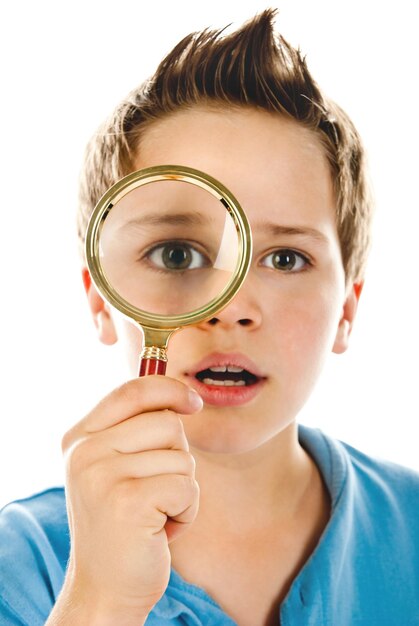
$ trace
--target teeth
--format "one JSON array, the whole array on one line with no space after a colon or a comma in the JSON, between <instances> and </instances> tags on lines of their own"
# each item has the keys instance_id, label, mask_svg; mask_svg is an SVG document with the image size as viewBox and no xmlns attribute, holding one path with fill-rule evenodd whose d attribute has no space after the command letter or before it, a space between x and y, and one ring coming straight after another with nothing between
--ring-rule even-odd
<instances>
[{"instance_id":1,"label":"teeth","mask_svg":"<svg viewBox=\"0 0 419 626\"><path fill-rule=\"evenodd\" d=\"M243 371L243 368L238 367L230 365L226 365L228 366L218 366L207 368L211 371L216 372L221 372L223 373L227 371L230 372L235 373L239 373Z\"/></svg>"},{"instance_id":2,"label":"teeth","mask_svg":"<svg viewBox=\"0 0 419 626\"><path fill-rule=\"evenodd\" d=\"M214 380L209 378L205 378L202 382L205 384L209 385L222 386L245 386L245 383L246 384L244 380L235 381L229 380Z\"/></svg>"}]
</instances>

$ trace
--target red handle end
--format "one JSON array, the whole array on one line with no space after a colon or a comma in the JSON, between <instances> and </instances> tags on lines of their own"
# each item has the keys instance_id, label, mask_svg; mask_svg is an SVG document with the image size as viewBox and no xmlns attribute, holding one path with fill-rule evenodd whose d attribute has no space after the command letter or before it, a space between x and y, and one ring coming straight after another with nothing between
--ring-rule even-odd
<instances>
[{"instance_id":1,"label":"red handle end","mask_svg":"<svg viewBox=\"0 0 419 626\"><path fill-rule=\"evenodd\" d=\"M139 377L150 375L165 375L166 370L167 362L162 360L156 359L146 359L142 358L140 364Z\"/></svg>"}]
</instances>

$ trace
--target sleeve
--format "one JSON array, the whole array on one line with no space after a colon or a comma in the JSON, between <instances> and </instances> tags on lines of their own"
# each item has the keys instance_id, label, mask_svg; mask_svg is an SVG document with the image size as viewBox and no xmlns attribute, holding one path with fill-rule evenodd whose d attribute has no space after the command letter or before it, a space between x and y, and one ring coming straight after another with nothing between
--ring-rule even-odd
<instances>
[{"instance_id":1,"label":"sleeve","mask_svg":"<svg viewBox=\"0 0 419 626\"><path fill-rule=\"evenodd\" d=\"M0 513L0 626L43 626L54 605L64 580L65 566L62 560L62 544L67 542L67 534L64 527L53 523L55 510L52 506L50 517L45 519L38 513L48 510L44 502L30 500L8 504Z\"/></svg>"}]
</instances>

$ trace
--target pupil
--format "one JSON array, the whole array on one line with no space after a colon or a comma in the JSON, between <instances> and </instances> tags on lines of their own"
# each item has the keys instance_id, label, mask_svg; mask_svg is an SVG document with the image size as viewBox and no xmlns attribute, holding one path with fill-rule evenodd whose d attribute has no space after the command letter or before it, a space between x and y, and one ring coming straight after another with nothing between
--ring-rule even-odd
<instances>
[{"instance_id":1,"label":"pupil","mask_svg":"<svg viewBox=\"0 0 419 626\"><path fill-rule=\"evenodd\" d=\"M288 270L293 268L295 264L295 255L290 252L281 252L275 254L273 261L275 267L279 269L288 269Z\"/></svg>"},{"instance_id":2,"label":"pupil","mask_svg":"<svg viewBox=\"0 0 419 626\"><path fill-rule=\"evenodd\" d=\"M166 267L170 269L185 269L190 265L192 258L191 252L188 248L184 247L178 245L178 246L165 247L163 251L163 260Z\"/></svg>"}]
</instances>

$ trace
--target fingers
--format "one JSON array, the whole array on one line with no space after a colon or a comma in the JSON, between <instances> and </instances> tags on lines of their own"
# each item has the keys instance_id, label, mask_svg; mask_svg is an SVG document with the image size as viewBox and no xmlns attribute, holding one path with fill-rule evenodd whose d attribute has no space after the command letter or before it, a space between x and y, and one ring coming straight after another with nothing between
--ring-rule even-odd
<instances>
[{"instance_id":1,"label":"fingers","mask_svg":"<svg viewBox=\"0 0 419 626\"><path fill-rule=\"evenodd\" d=\"M126 519L133 520L133 514L141 525L150 525L152 520L153 528L160 528L167 521L155 516L158 511L166 515L180 516L180 520L184 522L191 520L192 511L186 514L186 510L196 498L197 485L195 485L195 460L188 451L158 449L129 454L122 454L114 452L112 456L96 457L94 445L87 439L83 444L78 445L70 456L67 469L68 473L73 476L78 486L76 490L78 497L83 493L83 499L93 510L101 503L107 502L107 508L113 511L122 510L126 516L127 501L132 509ZM139 518L147 512L148 519Z\"/></svg>"},{"instance_id":2,"label":"fingers","mask_svg":"<svg viewBox=\"0 0 419 626\"><path fill-rule=\"evenodd\" d=\"M102 483L106 491L110 484L119 482L125 479L137 479L170 474L193 477L195 476L195 460L191 454L182 450L162 450L152 450L131 454L122 454L116 453L110 458L108 457L85 463L84 468L80 462L80 458L72 462L77 464L77 470L84 469L85 473L85 483L91 485L97 497L97 486Z\"/></svg>"},{"instance_id":3,"label":"fingers","mask_svg":"<svg viewBox=\"0 0 419 626\"><path fill-rule=\"evenodd\" d=\"M168 518L172 521L184 526L193 522L198 511L199 505L199 487L197 482L193 477L175 474L165 474L131 481L120 484L120 489L115 490L113 494L117 501L117 511L123 521L129 519L131 524L135 523L144 531L151 535L159 533L168 522Z\"/></svg>"},{"instance_id":4,"label":"fingers","mask_svg":"<svg viewBox=\"0 0 419 626\"><path fill-rule=\"evenodd\" d=\"M173 475L157 476L141 481L141 485L140 489L146 499L154 509L159 511L172 520L181 524L190 524L195 518L198 510L199 496L199 488L198 484L194 478L190 476L182 476Z\"/></svg>"},{"instance_id":5,"label":"fingers","mask_svg":"<svg viewBox=\"0 0 419 626\"><path fill-rule=\"evenodd\" d=\"M177 380L161 376L148 376L127 382L109 394L84 418L70 430L66 434L63 439L63 449L66 450L74 440L86 434L99 432L113 427L137 415L168 409L178 414L192 414L201 409L203 404L201 398L194 390Z\"/></svg>"},{"instance_id":6,"label":"fingers","mask_svg":"<svg viewBox=\"0 0 419 626\"><path fill-rule=\"evenodd\" d=\"M190 450L185 433L183 424L179 416L171 411L157 412L138 415L97 434L97 441L112 448L114 451L125 454L129 454L148 450L165 449Z\"/></svg>"},{"instance_id":7,"label":"fingers","mask_svg":"<svg viewBox=\"0 0 419 626\"><path fill-rule=\"evenodd\" d=\"M150 376L131 381L112 392L63 437L63 449L66 459L66 491L71 539L71 580L83 585L88 581L89 595L93 600L106 597L111 606L131 606L134 597L143 614L144 605L149 609L158 601L167 585L170 569L170 555L168 544L186 531L197 515L199 503L199 488L195 478L195 462L190 452L181 417L182 414L191 414L202 408L202 401L196 393L179 381L161 376Z\"/></svg>"},{"instance_id":8,"label":"fingers","mask_svg":"<svg viewBox=\"0 0 419 626\"><path fill-rule=\"evenodd\" d=\"M103 485L106 491L110 485L121 479L133 479L171 473L193 475L195 468L195 462L190 452L181 418L167 410L158 413L142 415L129 419L114 427L98 433L88 434L73 441L66 451L67 475L75 477L84 476L84 484L93 485L96 491L98 485ZM90 496L95 497L94 491Z\"/></svg>"},{"instance_id":9,"label":"fingers","mask_svg":"<svg viewBox=\"0 0 419 626\"><path fill-rule=\"evenodd\" d=\"M170 409L177 413L184 414L194 413L202 407L202 401L196 392L179 381L168 377L154 376L150 376L130 381L122 385L101 401L97 406L85 419L85 427L87 432L94 432L108 428L132 416L142 413L166 409Z\"/></svg>"}]
</instances>

